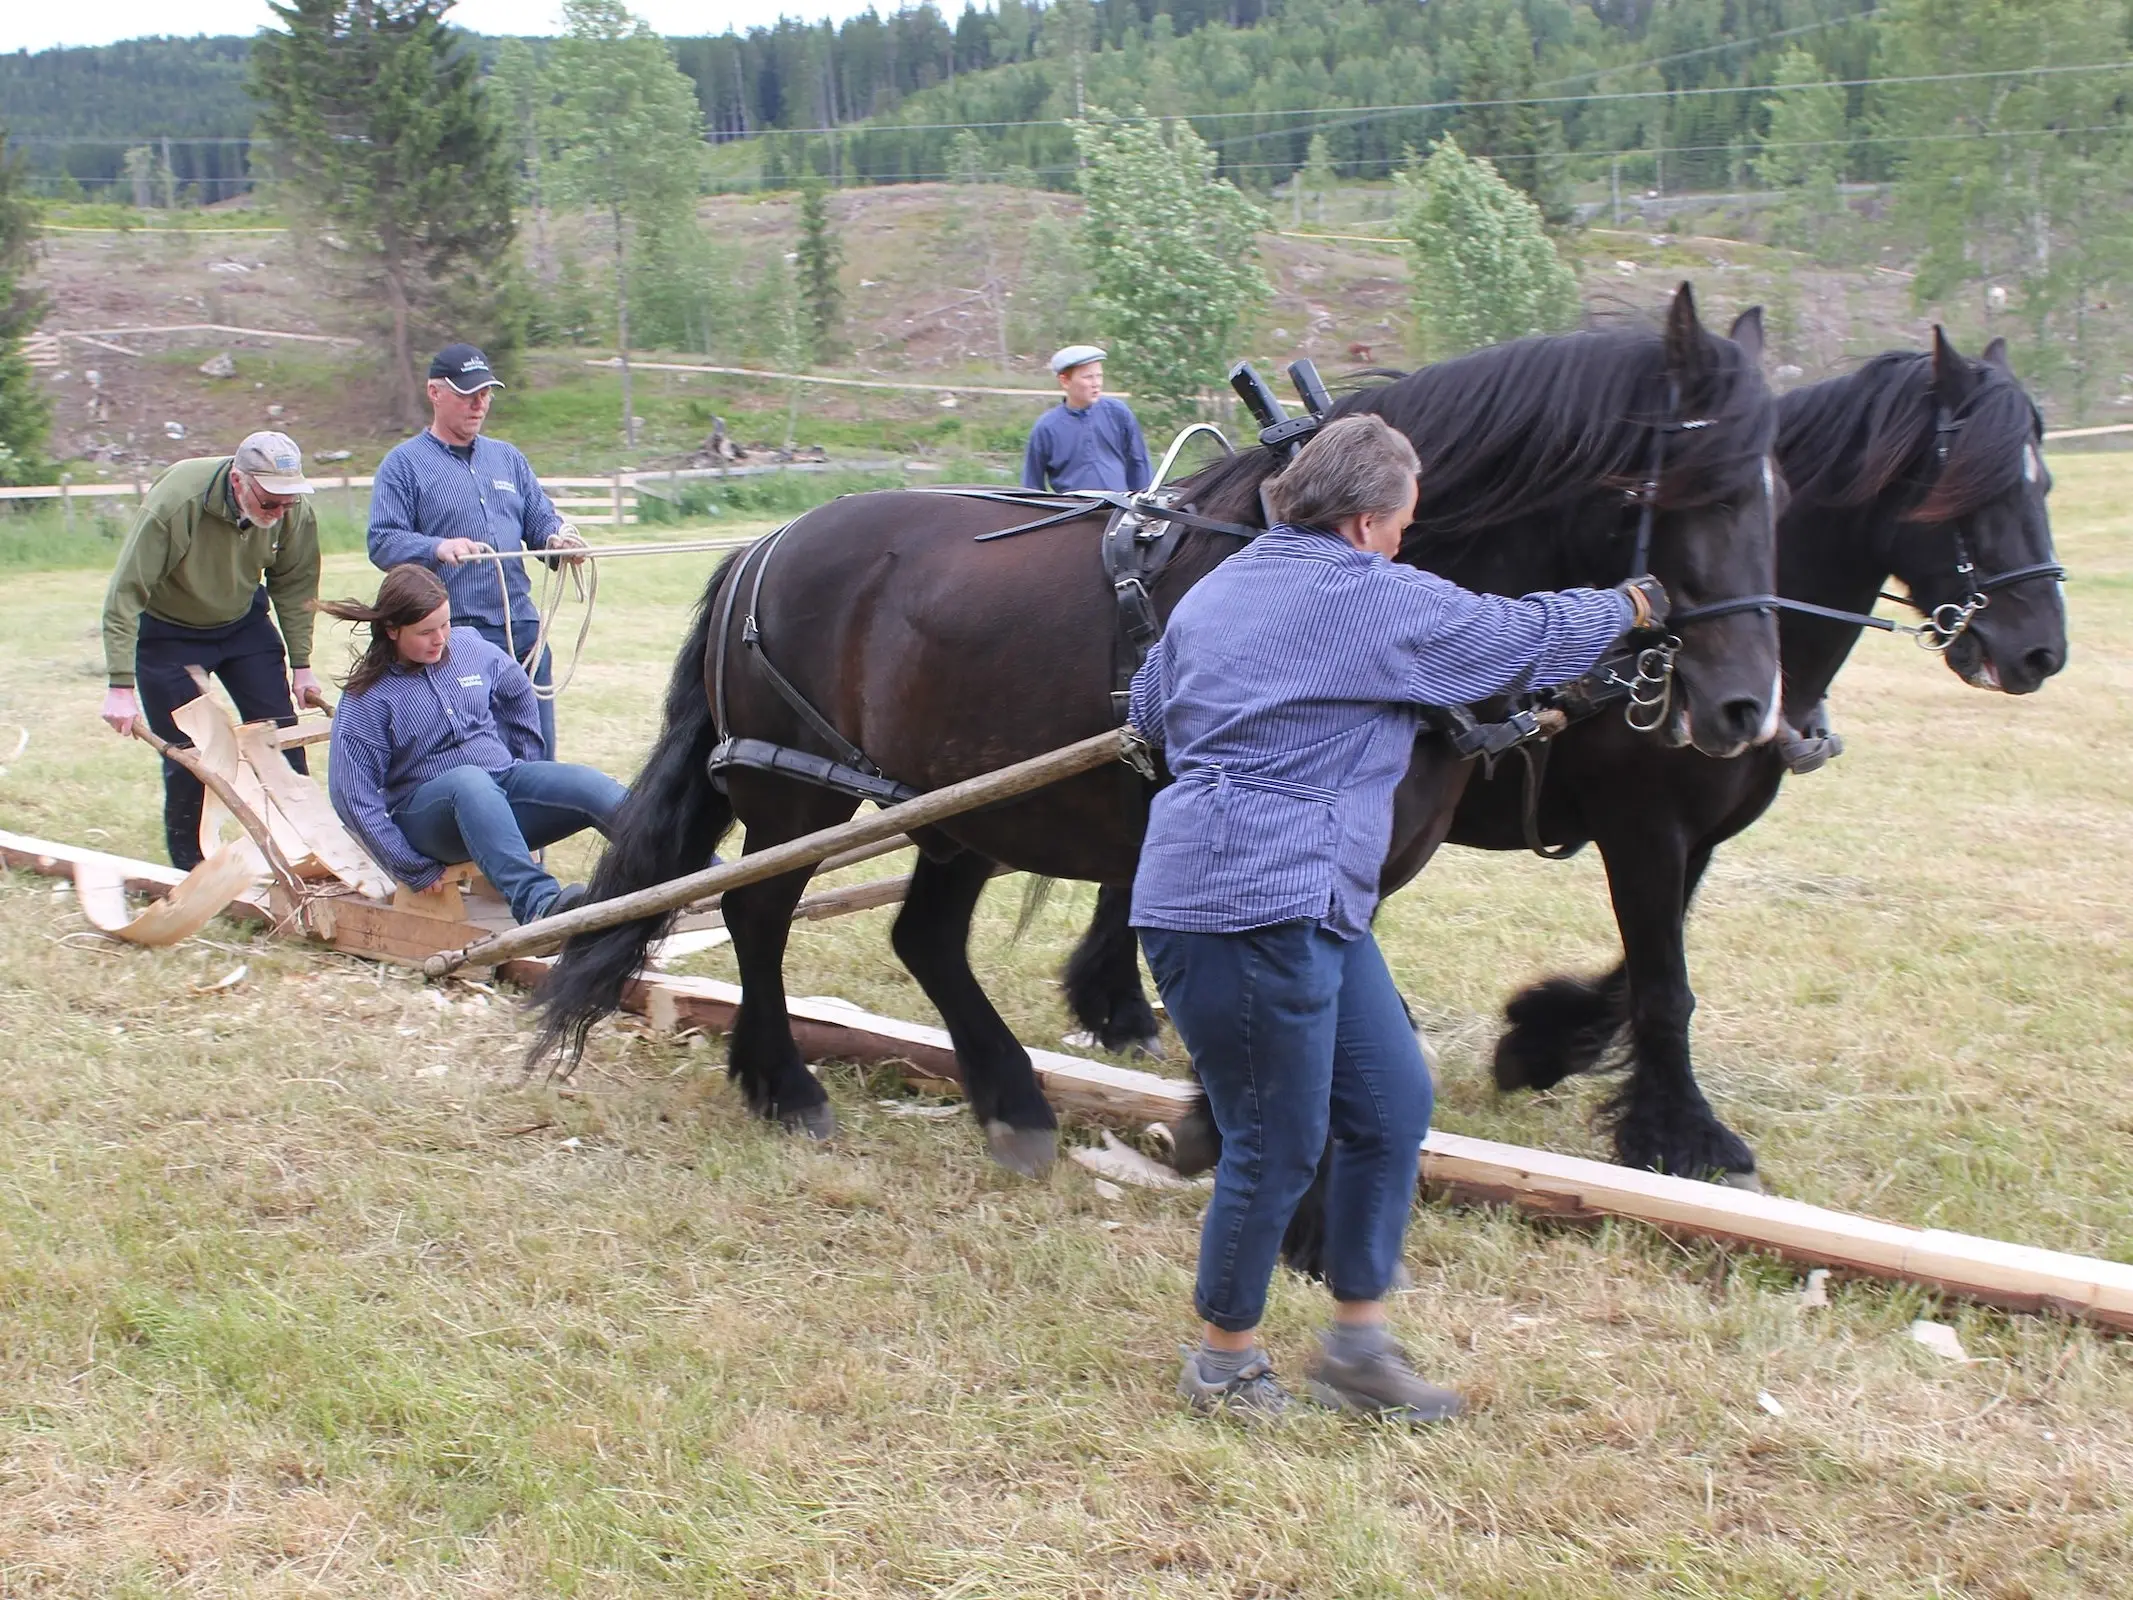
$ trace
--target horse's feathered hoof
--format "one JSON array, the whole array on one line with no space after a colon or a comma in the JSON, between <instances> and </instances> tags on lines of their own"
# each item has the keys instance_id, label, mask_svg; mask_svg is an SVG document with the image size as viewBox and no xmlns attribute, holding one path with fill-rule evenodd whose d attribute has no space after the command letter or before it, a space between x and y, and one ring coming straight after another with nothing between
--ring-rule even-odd
<instances>
[{"instance_id":1,"label":"horse's feathered hoof","mask_svg":"<svg viewBox=\"0 0 2133 1600\"><path fill-rule=\"evenodd\" d=\"M838 1133L838 1122L832 1107L825 1102L779 1112L776 1120L787 1130L804 1134L814 1141L829 1141Z\"/></svg>"},{"instance_id":2,"label":"horse's feathered hoof","mask_svg":"<svg viewBox=\"0 0 2133 1600\"><path fill-rule=\"evenodd\" d=\"M1197 1177L1218 1165L1222 1149L1220 1135L1204 1098L1167 1130L1169 1136L1165 1153L1172 1167L1183 1177Z\"/></svg>"},{"instance_id":3,"label":"horse's feathered hoof","mask_svg":"<svg viewBox=\"0 0 2133 1600\"><path fill-rule=\"evenodd\" d=\"M1733 1170L1714 1171L1710 1176L1710 1181L1720 1185L1751 1193L1761 1194L1767 1191L1758 1173L1752 1169L1747 1171Z\"/></svg>"},{"instance_id":4,"label":"horse's feathered hoof","mask_svg":"<svg viewBox=\"0 0 2133 1600\"><path fill-rule=\"evenodd\" d=\"M1046 1128L1017 1128L1003 1122L994 1121L985 1125L985 1136L990 1154L998 1164L1021 1176L1034 1179L1044 1177L1054 1163L1057 1152L1057 1135L1055 1130Z\"/></svg>"}]
</instances>

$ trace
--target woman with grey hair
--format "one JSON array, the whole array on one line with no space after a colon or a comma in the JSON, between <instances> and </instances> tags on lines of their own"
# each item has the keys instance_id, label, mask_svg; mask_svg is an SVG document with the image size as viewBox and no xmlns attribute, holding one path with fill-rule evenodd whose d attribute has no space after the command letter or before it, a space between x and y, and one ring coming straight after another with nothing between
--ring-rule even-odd
<instances>
[{"instance_id":1,"label":"woman with grey hair","mask_svg":"<svg viewBox=\"0 0 2133 1600\"><path fill-rule=\"evenodd\" d=\"M1626 630L1664 621L1667 599L1655 579L1513 599L1477 594L1391 560L1416 507L1418 461L1411 443L1374 415L1329 423L1267 487L1276 525L1188 592L1132 684L1130 719L1164 754L1174 781L1156 795L1134 887L1132 917L1169 1015L1191 1055L1224 1143L1201 1239L1195 1298L1203 1339L1186 1353L1178 1390L1196 1410L1268 1418L1290 1403L1256 1337L1283 1233L1331 1138L1326 1256L1335 1312L1309 1373L1308 1395L1334 1407L1429 1423L1457 1415L1460 1397L1420 1379L1388 1332L1383 1302L1397 1271L1433 1096L1427 1068L1371 929L1397 785L1407 768L1425 706L1477 702L1516 686L1563 683L1588 671Z\"/></svg>"}]
</instances>

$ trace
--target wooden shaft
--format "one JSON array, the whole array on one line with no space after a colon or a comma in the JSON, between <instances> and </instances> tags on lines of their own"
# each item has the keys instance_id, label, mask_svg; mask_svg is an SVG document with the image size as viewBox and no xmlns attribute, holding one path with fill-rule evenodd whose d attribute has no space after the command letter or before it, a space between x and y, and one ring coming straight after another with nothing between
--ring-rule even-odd
<instances>
[{"instance_id":1,"label":"wooden shaft","mask_svg":"<svg viewBox=\"0 0 2133 1600\"><path fill-rule=\"evenodd\" d=\"M825 858L815 868L818 874L832 872L910 847L912 842L907 836L900 834L870 845L845 851Z\"/></svg>"},{"instance_id":2,"label":"wooden shaft","mask_svg":"<svg viewBox=\"0 0 2133 1600\"><path fill-rule=\"evenodd\" d=\"M460 950L434 954L423 965L429 977L442 977L467 964L487 965L556 948L570 938L672 910L707 897L813 865L823 859L1007 799L1122 759L1127 749L1124 730L1112 729L1059 749L928 793L880 811L669 882L585 906L477 941Z\"/></svg>"}]
</instances>

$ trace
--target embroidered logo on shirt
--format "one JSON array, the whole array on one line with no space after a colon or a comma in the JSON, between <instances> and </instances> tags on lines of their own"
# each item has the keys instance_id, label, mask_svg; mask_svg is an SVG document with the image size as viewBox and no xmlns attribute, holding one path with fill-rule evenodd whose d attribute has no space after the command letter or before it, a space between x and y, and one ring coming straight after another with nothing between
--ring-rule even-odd
<instances>
[{"instance_id":1,"label":"embroidered logo on shirt","mask_svg":"<svg viewBox=\"0 0 2133 1600\"><path fill-rule=\"evenodd\" d=\"M492 479L492 487L501 492L517 493L515 486L511 481L500 479Z\"/></svg>"},{"instance_id":2,"label":"embroidered logo on shirt","mask_svg":"<svg viewBox=\"0 0 2133 1600\"><path fill-rule=\"evenodd\" d=\"M461 686L474 687L484 687L484 679L479 674L462 676L457 680Z\"/></svg>"}]
</instances>

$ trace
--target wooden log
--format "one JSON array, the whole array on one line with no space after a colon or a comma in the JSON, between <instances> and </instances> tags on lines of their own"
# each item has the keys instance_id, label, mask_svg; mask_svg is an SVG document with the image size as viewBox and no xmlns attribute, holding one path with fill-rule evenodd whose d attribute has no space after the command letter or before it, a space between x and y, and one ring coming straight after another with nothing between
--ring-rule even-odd
<instances>
[{"instance_id":1,"label":"wooden log","mask_svg":"<svg viewBox=\"0 0 2133 1600\"><path fill-rule=\"evenodd\" d=\"M1025 761L924 794L877 812L651 888L584 906L428 959L423 970L438 978L467 965L490 965L556 948L572 936L671 911L710 896L816 864L823 859L1022 794L1126 757L1127 731L1114 729Z\"/></svg>"},{"instance_id":2,"label":"wooden log","mask_svg":"<svg viewBox=\"0 0 2133 1600\"><path fill-rule=\"evenodd\" d=\"M1943 1294L2023 1310L2052 1309L2108 1328L2133 1332L2133 1265L1866 1218L1790 1200L1433 1130L1424 1145L1423 1180L1434 1189L1559 1217L1622 1217L1682 1235L1772 1252L1799 1263L1920 1285ZM944 1031L873 1015L838 1001L789 1000L799 1046L809 1057L899 1063L925 1082L953 1083L956 1072L952 1045ZM1196 1096L1191 1083L1035 1049L1030 1056L1049 1100L1062 1110L1116 1121L1171 1121L1190 1107ZM624 1004L663 1027L728 1028L740 1001L739 988L712 979L640 977L627 988ZM173 869L0 831L0 864L70 878L85 857L111 861L129 889L167 891L185 877ZM520 958L501 964L503 975L534 988L545 978L551 958ZM265 906L240 898L225 913L273 922ZM391 912L351 896L328 902L334 908ZM356 940L338 945L362 953Z\"/></svg>"}]
</instances>

